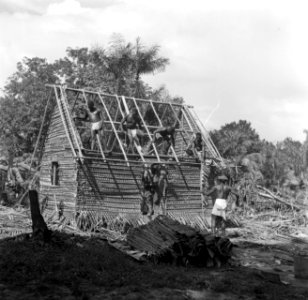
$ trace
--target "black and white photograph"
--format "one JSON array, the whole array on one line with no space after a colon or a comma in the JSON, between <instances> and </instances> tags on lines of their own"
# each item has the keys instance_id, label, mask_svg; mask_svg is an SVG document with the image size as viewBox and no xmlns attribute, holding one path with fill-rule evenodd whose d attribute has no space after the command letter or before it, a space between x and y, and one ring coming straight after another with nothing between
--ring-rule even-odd
<instances>
[{"instance_id":1,"label":"black and white photograph","mask_svg":"<svg viewBox=\"0 0 308 300\"><path fill-rule=\"evenodd\" d=\"M0 300L93 300L236 300L240 299L291 300L308 300L308 2L303 0L155 0L0 0Z\"/></svg>"}]
</instances>

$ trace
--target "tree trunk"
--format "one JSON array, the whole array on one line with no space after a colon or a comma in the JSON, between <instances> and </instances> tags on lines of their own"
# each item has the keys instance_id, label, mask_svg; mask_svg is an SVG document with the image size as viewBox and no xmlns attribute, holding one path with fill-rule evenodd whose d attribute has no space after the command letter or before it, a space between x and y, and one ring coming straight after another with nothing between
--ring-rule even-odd
<instances>
[{"instance_id":1,"label":"tree trunk","mask_svg":"<svg viewBox=\"0 0 308 300\"><path fill-rule=\"evenodd\" d=\"M48 242L50 239L51 233L47 227L47 226L40 212L39 206L38 195L37 191L33 190L30 190L29 193L30 205L32 222L33 238L39 239L45 241L43 242Z\"/></svg>"}]
</instances>

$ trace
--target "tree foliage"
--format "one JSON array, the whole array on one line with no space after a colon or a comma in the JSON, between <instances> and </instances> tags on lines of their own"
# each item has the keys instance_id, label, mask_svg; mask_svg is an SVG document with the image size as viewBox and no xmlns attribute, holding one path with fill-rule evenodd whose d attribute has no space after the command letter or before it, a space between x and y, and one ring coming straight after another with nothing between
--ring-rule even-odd
<instances>
[{"instance_id":1,"label":"tree foliage","mask_svg":"<svg viewBox=\"0 0 308 300\"><path fill-rule=\"evenodd\" d=\"M25 58L17 64L17 70L9 79L8 84L4 87L5 97L1 98L0 105L0 134L3 144L10 156L14 156L26 152L31 152L33 149L33 143L35 139L42 120L41 118L45 107L47 98L45 84L48 83L53 83L57 80L54 74L54 66L50 64L44 59L35 57L36 58Z\"/></svg>"},{"instance_id":2,"label":"tree foliage","mask_svg":"<svg viewBox=\"0 0 308 300\"><path fill-rule=\"evenodd\" d=\"M250 173L252 177L262 178L263 185L269 186L276 186L281 185L288 181L294 181L295 176L299 177L304 170L303 165L304 147L301 143L290 138L287 138L280 142L274 144L265 140L261 141L258 135L249 122L242 120L238 122L229 123L223 126L218 130L213 130L210 134L215 144L223 157L228 159L237 165L241 167L241 171Z\"/></svg>"},{"instance_id":3,"label":"tree foliage","mask_svg":"<svg viewBox=\"0 0 308 300\"><path fill-rule=\"evenodd\" d=\"M233 158L247 154L261 151L260 150L260 140L259 136L256 132L251 126L250 122L243 120L239 120L241 121L229 123L221 127L221 129L212 131L210 135L214 143L224 158Z\"/></svg>"},{"instance_id":4,"label":"tree foliage","mask_svg":"<svg viewBox=\"0 0 308 300\"><path fill-rule=\"evenodd\" d=\"M138 96L147 98L153 96L153 89L142 81L141 75L163 70L170 61L159 55L159 45L154 45L146 48L138 37L135 43L128 43L120 36L115 36L107 47L94 47L90 49L86 47L78 48L67 48L65 57L61 58L50 64L46 59L37 57L31 58L26 57L17 64L17 71L9 78L4 90L4 97L0 97L0 136L2 140L2 148L10 157L33 151L34 146L39 130L47 100L45 84L64 84L71 87L102 91L113 94L120 94L128 96ZM165 100L162 94L156 97Z\"/></svg>"}]
</instances>

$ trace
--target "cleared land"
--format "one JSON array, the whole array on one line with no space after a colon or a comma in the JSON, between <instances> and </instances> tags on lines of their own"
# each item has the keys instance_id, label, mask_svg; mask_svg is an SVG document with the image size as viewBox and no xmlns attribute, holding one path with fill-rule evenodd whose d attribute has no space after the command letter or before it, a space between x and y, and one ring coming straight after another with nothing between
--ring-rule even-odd
<instances>
[{"instance_id":1,"label":"cleared land","mask_svg":"<svg viewBox=\"0 0 308 300\"><path fill-rule=\"evenodd\" d=\"M147 262L139 262L117 250L101 237L82 236L54 231L51 242L45 244L39 241L32 240L26 232L13 237L6 237L0 241L0 299L308 299L308 281L295 279L293 269L293 252L306 247L305 240L298 238L297 243L291 242L291 237L286 235L274 239L275 231L268 226L266 240L256 233L253 239L253 230L248 234L248 228L229 229L229 234L235 244L234 254L230 265L220 268L205 268L181 267L163 264L157 265ZM25 226L25 230L29 230L29 221L24 210L12 217L13 211L8 209L12 213L1 219L2 234L9 228L9 222ZM2 217L6 209L2 207Z\"/></svg>"}]
</instances>

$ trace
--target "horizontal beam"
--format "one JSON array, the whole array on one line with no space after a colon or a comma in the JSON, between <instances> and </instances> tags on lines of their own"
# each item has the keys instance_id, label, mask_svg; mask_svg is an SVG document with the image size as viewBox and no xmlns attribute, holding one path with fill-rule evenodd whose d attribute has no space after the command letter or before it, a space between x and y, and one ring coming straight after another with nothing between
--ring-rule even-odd
<instances>
[{"instance_id":1,"label":"horizontal beam","mask_svg":"<svg viewBox=\"0 0 308 300\"><path fill-rule=\"evenodd\" d=\"M174 161L161 161L161 162L150 160L146 160L146 156L144 162L140 160L141 161L133 160L128 160L129 163L141 164L142 165L146 164L150 165L155 163L156 164L173 165L177 165L178 167L178 162ZM104 162L121 162L125 165L126 165L126 161L123 159L110 158L106 157L105 161L103 159L100 155L96 157L90 156L84 156L83 159L86 160L99 160ZM199 163L180 161L181 162L181 166L200 166L200 163Z\"/></svg>"},{"instance_id":2,"label":"horizontal beam","mask_svg":"<svg viewBox=\"0 0 308 300\"><path fill-rule=\"evenodd\" d=\"M183 132L194 133L194 131L188 130L175 129L176 132ZM158 129L162 127L160 126L155 126L147 125L147 127L153 129ZM79 128L89 128L85 126L79 126L75 125ZM109 121L105 121L102 123L111 124L111 122ZM115 124L119 125L122 123L120 122L112 122ZM105 130L103 131L107 131L109 130Z\"/></svg>"},{"instance_id":3,"label":"horizontal beam","mask_svg":"<svg viewBox=\"0 0 308 300\"><path fill-rule=\"evenodd\" d=\"M101 92L93 91L88 90L71 88L68 87L64 89L67 90L77 92L83 92L91 94L98 94L109 97L115 97L118 95L113 94L109 94ZM154 103L160 104L169 105L169 103L172 105L182 107L185 105L171 102L164 102L156 101L149 99L148 100L146 99L134 98L138 101L148 102L151 101ZM60 87L60 85L46 84L45 86L49 88L53 88L54 86L59 87ZM133 101L133 98L131 97L124 96L125 98ZM193 108L193 106L188 106L186 107Z\"/></svg>"}]
</instances>

